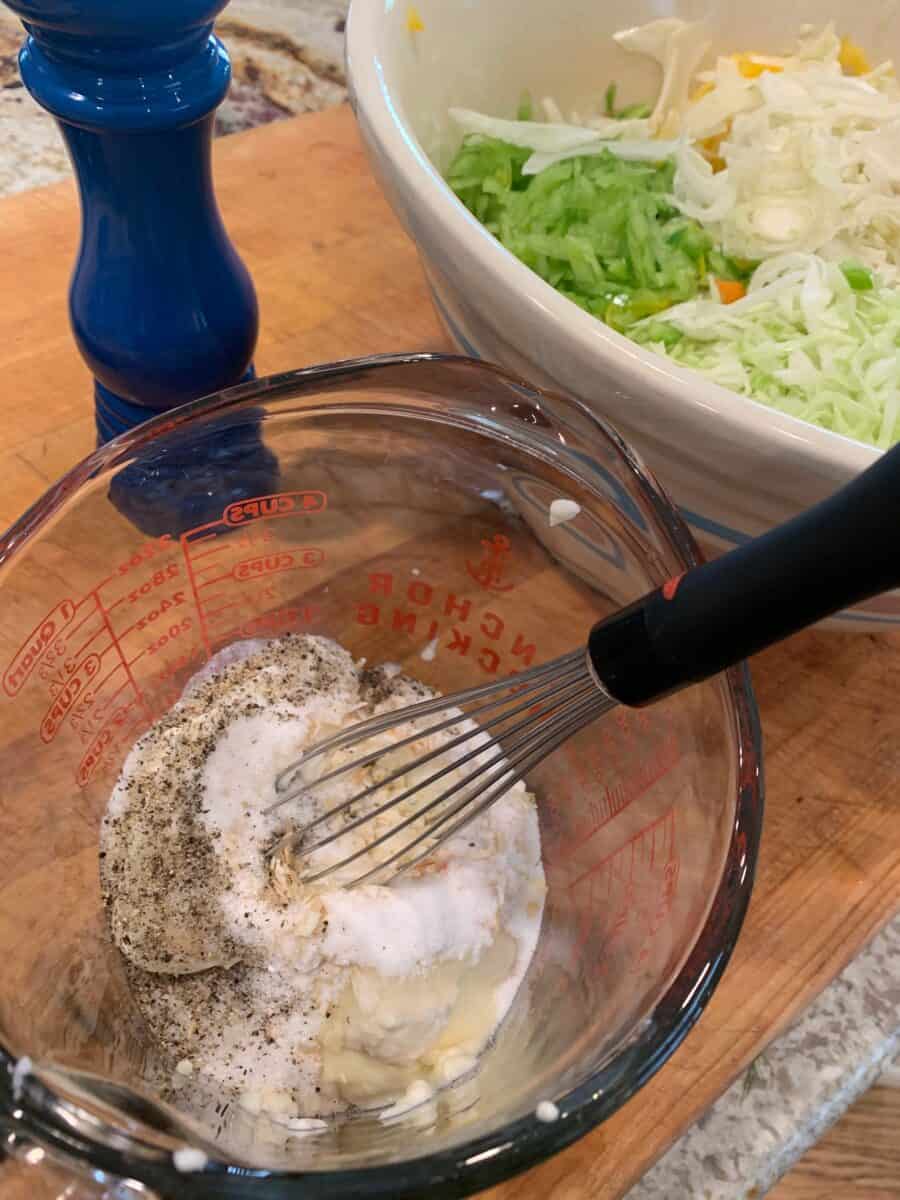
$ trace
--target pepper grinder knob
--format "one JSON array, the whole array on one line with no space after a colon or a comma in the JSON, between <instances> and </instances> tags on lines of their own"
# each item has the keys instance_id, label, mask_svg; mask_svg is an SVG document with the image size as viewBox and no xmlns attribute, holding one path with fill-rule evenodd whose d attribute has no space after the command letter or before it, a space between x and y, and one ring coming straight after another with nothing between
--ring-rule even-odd
<instances>
[{"instance_id":1,"label":"pepper grinder knob","mask_svg":"<svg viewBox=\"0 0 900 1200\"><path fill-rule=\"evenodd\" d=\"M33 97L57 119L77 176L82 208L82 240L70 287L70 314L77 345L95 377L97 435L102 442L160 412L250 377L258 329L258 306L250 276L227 235L215 199L210 165L214 112L229 87L230 64L226 49L211 30L225 0L4 0L23 22L28 35L19 58L22 80Z\"/></svg>"}]
</instances>

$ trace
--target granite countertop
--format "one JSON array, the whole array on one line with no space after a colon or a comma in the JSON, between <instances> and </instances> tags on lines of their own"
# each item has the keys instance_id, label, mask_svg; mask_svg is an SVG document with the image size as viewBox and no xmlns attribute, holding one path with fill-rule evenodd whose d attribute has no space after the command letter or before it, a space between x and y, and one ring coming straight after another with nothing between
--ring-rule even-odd
<instances>
[{"instance_id":1,"label":"granite countertop","mask_svg":"<svg viewBox=\"0 0 900 1200\"><path fill-rule=\"evenodd\" d=\"M764 1194L878 1076L900 1050L900 916L887 926L781 1038L776 1040L628 1194L628 1200L751 1200ZM343 69L343 32L348 0L233 0L218 27L231 52L235 79L229 96L219 111L217 130L221 136L284 117L341 103L346 97ZM62 179L71 171L54 123L30 98L20 83L15 60L22 31L10 14L0 9L0 196Z\"/></svg>"},{"instance_id":2,"label":"granite countertop","mask_svg":"<svg viewBox=\"0 0 900 1200\"><path fill-rule=\"evenodd\" d=\"M217 114L217 134L226 135L284 117L321 109L346 100L343 64L343 31L349 0L233 0L216 29L227 43L234 69L231 91ZM22 40L22 28L12 14L0 6L0 196L61 180L72 172L53 119L32 100L21 83L15 58Z\"/></svg>"},{"instance_id":3,"label":"granite countertop","mask_svg":"<svg viewBox=\"0 0 900 1200\"><path fill-rule=\"evenodd\" d=\"M668 1152L627 1195L626 1200L753 1200L763 1196L881 1074L900 1052L900 916L887 925L782 1037L776 1039L688 1132Z\"/></svg>"}]
</instances>

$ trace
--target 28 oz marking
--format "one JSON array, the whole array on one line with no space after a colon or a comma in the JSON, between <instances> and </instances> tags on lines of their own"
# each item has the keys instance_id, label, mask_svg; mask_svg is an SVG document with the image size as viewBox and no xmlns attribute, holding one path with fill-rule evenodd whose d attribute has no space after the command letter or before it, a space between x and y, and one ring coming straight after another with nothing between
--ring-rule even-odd
<instances>
[{"instance_id":1,"label":"28 oz marking","mask_svg":"<svg viewBox=\"0 0 900 1200\"><path fill-rule=\"evenodd\" d=\"M151 578L147 580L138 588L134 589L128 593L128 601L134 605L143 596L149 594L152 590L178 575L179 569L177 563L171 563L155 572Z\"/></svg>"}]
</instances>

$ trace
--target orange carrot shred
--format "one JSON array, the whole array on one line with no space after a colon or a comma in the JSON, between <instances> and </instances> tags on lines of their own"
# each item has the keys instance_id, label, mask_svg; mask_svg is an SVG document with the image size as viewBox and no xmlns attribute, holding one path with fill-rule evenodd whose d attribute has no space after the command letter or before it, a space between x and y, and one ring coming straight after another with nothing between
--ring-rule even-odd
<instances>
[{"instance_id":1,"label":"orange carrot shred","mask_svg":"<svg viewBox=\"0 0 900 1200\"><path fill-rule=\"evenodd\" d=\"M746 295L746 289L743 283L732 280L716 279L715 283L719 293L720 298L723 304L730 304L740 299Z\"/></svg>"}]
</instances>

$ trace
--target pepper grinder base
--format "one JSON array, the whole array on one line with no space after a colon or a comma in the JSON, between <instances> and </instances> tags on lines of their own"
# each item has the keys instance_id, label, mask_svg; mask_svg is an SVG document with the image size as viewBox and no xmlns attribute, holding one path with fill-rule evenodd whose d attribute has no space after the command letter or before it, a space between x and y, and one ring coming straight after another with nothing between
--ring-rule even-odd
<instances>
[{"instance_id":1,"label":"pepper grinder base","mask_svg":"<svg viewBox=\"0 0 900 1200\"><path fill-rule=\"evenodd\" d=\"M132 429L160 413L149 410L144 406L132 403L113 392L95 379L94 383L95 405L95 420L98 446L104 444L113 438ZM242 383L254 380L256 376L255 365L251 363L244 375L236 382Z\"/></svg>"}]
</instances>

